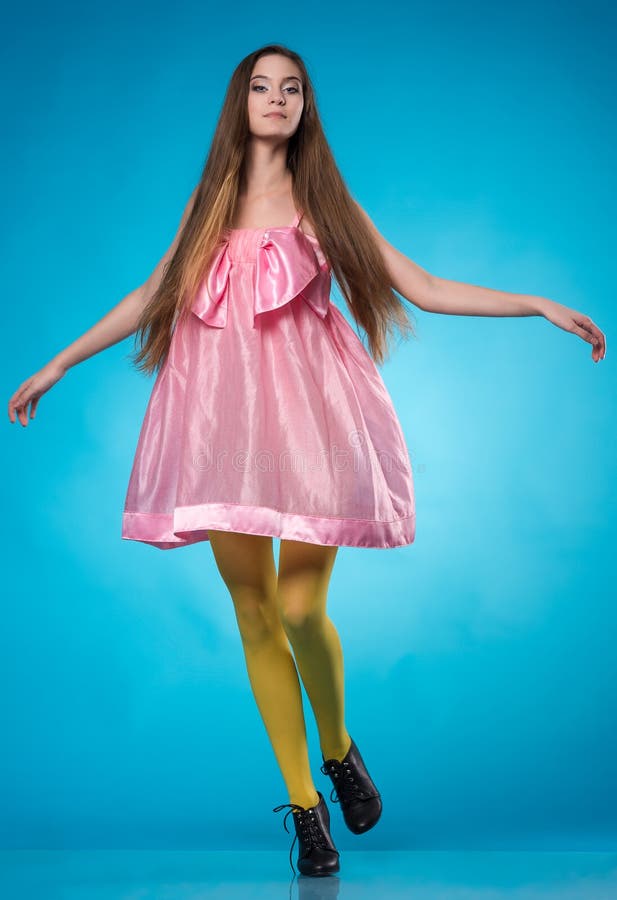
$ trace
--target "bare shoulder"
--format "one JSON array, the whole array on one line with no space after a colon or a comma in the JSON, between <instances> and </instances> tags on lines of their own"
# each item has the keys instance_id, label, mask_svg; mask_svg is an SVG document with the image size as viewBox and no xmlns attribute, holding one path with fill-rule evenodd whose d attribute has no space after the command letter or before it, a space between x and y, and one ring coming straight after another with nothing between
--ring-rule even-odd
<instances>
[{"instance_id":1,"label":"bare shoulder","mask_svg":"<svg viewBox=\"0 0 617 900\"><path fill-rule=\"evenodd\" d=\"M301 231L305 234L311 237L316 238L315 230L312 223L306 214L303 214L298 226Z\"/></svg>"},{"instance_id":2,"label":"bare shoulder","mask_svg":"<svg viewBox=\"0 0 617 900\"><path fill-rule=\"evenodd\" d=\"M308 214L304 213L301 219L298 228L304 233L312 237L316 238L315 230L313 224L309 218ZM375 235L377 237L384 241L384 240L375 227L372 221L360 205L354 199L354 202L359 211Z\"/></svg>"},{"instance_id":3,"label":"bare shoulder","mask_svg":"<svg viewBox=\"0 0 617 900\"><path fill-rule=\"evenodd\" d=\"M354 200L355 205L369 227L373 234L380 244L382 250L389 245L377 229L368 215L358 202ZM301 231L311 237L316 238L316 236L313 224L307 214L304 212L298 226Z\"/></svg>"},{"instance_id":4,"label":"bare shoulder","mask_svg":"<svg viewBox=\"0 0 617 900\"><path fill-rule=\"evenodd\" d=\"M408 300L421 308L425 308L435 282L434 276L395 247L383 236L367 213L354 198L354 202L381 252L385 266L389 273L392 286L403 296Z\"/></svg>"}]
</instances>

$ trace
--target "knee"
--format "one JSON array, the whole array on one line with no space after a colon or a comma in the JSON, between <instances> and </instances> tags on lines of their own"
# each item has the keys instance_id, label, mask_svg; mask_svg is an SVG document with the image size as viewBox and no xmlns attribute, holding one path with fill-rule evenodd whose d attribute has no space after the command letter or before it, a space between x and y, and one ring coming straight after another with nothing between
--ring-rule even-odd
<instances>
[{"instance_id":1,"label":"knee","mask_svg":"<svg viewBox=\"0 0 617 900\"><path fill-rule=\"evenodd\" d=\"M281 623L286 633L290 638L296 635L315 633L322 629L324 616L323 611L312 602L296 598L295 600L279 601L278 606Z\"/></svg>"},{"instance_id":2,"label":"knee","mask_svg":"<svg viewBox=\"0 0 617 900\"><path fill-rule=\"evenodd\" d=\"M259 644L270 638L282 627L273 598L262 592L252 589L235 590L232 596L236 618L241 637L244 643L253 644Z\"/></svg>"}]
</instances>

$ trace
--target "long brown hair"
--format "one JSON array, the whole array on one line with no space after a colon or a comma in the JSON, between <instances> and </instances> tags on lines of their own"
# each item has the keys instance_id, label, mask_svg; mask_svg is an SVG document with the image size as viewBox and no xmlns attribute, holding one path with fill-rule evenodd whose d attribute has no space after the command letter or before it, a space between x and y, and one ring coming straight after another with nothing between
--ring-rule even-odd
<instances>
[{"instance_id":1,"label":"long brown hair","mask_svg":"<svg viewBox=\"0 0 617 900\"><path fill-rule=\"evenodd\" d=\"M188 314L198 288L207 271L211 256L224 238L223 231L232 227L249 135L248 94L250 77L257 60L264 55L279 54L291 59L302 73L304 104L298 127L288 142L287 165L292 174L294 204L306 214L354 319L366 331L369 351L379 365L387 359L389 336L398 328L403 335L415 333L402 302L393 289L380 249L346 186L333 158L318 115L314 91L306 67L298 54L279 44L269 44L247 55L238 65L232 74L201 178L192 196L192 206L180 233L175 251L165 266L160 283L145 305L137 325L136 338L142 344L133 361L136 367L150 375L162 366L168 353L173 327L178 316Z\"/></svg>"}]
</instances>

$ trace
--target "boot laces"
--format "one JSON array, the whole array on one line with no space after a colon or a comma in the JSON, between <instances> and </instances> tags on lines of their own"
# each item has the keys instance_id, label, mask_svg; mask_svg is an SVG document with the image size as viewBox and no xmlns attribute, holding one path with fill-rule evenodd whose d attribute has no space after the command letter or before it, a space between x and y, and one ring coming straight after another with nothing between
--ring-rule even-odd
<instances>
[{"instance_id":1,"label":"boot laces","mask_svg":"<svg viewBox=\"0 0 617 900\"><path fill-rule=\"evenodd\" d=\"M298 828L291 846L289 858L293 873L296 874L296 870L293 864L292 858L294 846L298 837L298 830L302 839L312 847L317 847L323 849L330 849L325 837L320 827L313 808L307 809L297 804L292 803L282 804L274 808L272 812L277 812L288 806L290 807L284 817L283 822L286 831L289 833L287 826L287 819L289 815L296 812L296 821Z\"/></svg>"},{"instance_id":2,"label":"boot laces","mask_svg":"<svg viewBox=\"0 0 617 900\"><path fill-rule=\"evenodd\" d=\"M356 800L366 799L367 795L355 780L351 771L349 762L345 761L342 762L334 758L324 761L320 769L323 774L332 776L335 781L330 797L331 802L335 803L340 802L344 804L350 803Z\"/></svg>"}]
</instances>

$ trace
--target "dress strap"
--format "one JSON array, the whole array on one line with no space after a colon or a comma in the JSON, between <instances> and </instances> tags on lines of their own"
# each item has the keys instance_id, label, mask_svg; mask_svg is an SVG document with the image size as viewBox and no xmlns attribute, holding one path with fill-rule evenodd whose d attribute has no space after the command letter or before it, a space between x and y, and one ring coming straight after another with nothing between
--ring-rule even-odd
<instances>
[{"instance_id":1,"label":"dress strap","mask_svg":"<svg viewBox=\"0 0 617 900\"><path fill-rule=\"evenodd\" d=\"M303 210L299 209L301 210L296 210L296 214L292 223L291 227L298 227L299 223L302 218L303 214Z\"/></svg>"}]
</instances>

